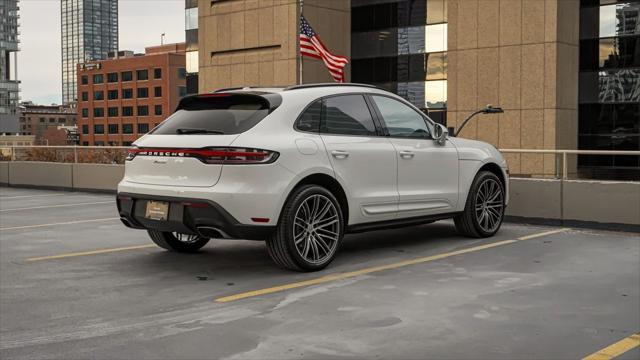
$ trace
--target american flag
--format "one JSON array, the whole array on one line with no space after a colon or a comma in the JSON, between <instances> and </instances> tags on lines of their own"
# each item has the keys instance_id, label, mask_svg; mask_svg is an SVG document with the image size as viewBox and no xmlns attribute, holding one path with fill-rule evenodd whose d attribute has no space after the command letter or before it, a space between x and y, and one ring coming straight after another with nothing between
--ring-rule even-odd
<instances>
[{"instance_id":1,"label":"american flag","mask_svg":"<svg viewBox=\"0 0 640 360\"><path fill-rule=\"evenodd\" d=\"M319 37L312 28L303 16L301 16L300 23L300 33L299 37L300 41L300 51L302 56L307 56L318 59L321 59L327 67L331 75L336 82L344 82L344 77L343 68L348 62L346 57L335 55L330 52L322 42Z\"/></svg>"}]
</instances>

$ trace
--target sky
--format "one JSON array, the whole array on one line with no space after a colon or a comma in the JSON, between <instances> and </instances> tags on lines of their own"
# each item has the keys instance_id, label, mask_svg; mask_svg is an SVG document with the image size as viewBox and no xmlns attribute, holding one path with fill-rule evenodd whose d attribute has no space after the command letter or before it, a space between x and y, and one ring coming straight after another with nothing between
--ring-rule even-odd
<instances>
[{"instance_id":1,"label":"sky","mask_svg":"<svg viewBox=\"0 0 640 360\"><path fill-rule=\"evenodd\" d=\"M18 78L21 82L21 101L32 101L39 104L61 103L61 43L60 0L19 0L19 29L20 51L18 55ZM119 0L119 50L132 50L136 52L144 52L145 46L160 45L160 34L165 33L165 43L184 42L184 0Z\"/></svg>"}]
</instances>

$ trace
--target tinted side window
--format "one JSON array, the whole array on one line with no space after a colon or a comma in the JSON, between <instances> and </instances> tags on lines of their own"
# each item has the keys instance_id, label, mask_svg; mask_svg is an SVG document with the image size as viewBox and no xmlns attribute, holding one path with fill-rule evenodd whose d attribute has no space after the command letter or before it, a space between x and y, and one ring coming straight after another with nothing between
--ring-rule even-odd
<instances>
[{"instance_id":1,"label":"tinted side window","mask_svg":"<svg viewBox=\"0 0 640 360\"><path fill-rule=\"evenodd\" d=\"M362 95L346 95L327 98L323 101L324 106L322 132L332 134L337 134L367 136L376 136L376 131L375 126L370 112Z\"/></svg>"},{"instance_id":2,"label":"tinted side window","mask_svg":"<svg viewBox=\"0 0 640 360\"><path fill-rule=\"evenodd\" d=\"M301 131L314 132L320 132L320 122L322 105L322 101L318 100L308 107L300 116L296 125L296 129Z\"/></svg>"},{"instance_id":3,"label":"tinted side window","mask_svg":"<svg viewBox=\"0 0 640 360\"><path fill-rule=\"evenodd\" d=\"M378 108L386 125L389 135L395 137L426 138L429 136L429 130L423 116L409 106L389 97L379 96L372 96L374 102Z\"/></svg>"}]
</instances>

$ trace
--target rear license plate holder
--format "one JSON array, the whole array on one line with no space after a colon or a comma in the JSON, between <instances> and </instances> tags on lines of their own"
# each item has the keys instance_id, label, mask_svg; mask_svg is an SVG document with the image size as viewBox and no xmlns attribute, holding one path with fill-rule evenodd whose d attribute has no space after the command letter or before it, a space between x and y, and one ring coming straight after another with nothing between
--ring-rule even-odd
<instances>
[{"instance_id":1,"label":"rear license plate holder","mask_svg":"<svg viewBox=\"0 0 640 360\"><path fill-rule=\"evenodd\" d=\"M170 204L169 202L159 201L155 201L149 200L146 205L145 218L153 220L164 221L168 219L169 208Z\"/></svg>"}]
</instances>

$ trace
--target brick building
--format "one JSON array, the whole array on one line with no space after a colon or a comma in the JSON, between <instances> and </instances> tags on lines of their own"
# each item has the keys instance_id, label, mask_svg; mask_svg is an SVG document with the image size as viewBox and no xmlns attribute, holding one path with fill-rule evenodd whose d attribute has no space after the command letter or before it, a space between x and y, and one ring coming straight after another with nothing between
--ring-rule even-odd
<instances>
[{"instance_id":1,"label":"brick building","mask_svg":"<svg viewBox=\"0 0 640 360\"><path fill-rule=\"evenodd\" d=\"M174 111L180 98L186 94L185 43L146 47L145 54L134 54L129 51L120 51L106 60L78 64L77 80L78 96L78 121L81 145L102 145L127 146L156 126Z\"/></svg>"},{"instance_id":2,"label":"brick building","mask_svg":"<svg viewBox=\"0 0 640 360\"><path fill-rule=\"evenodd\" d=\"M74 107L67 105L37 105L31 102L22 102L19 107L19 133L26 135L34 135L36 144L46 144L43 140L44 133L49 129L57 129L60 127L72 127L76 125L76 121L77 113Z\"/></svg>"}]
</instances>

